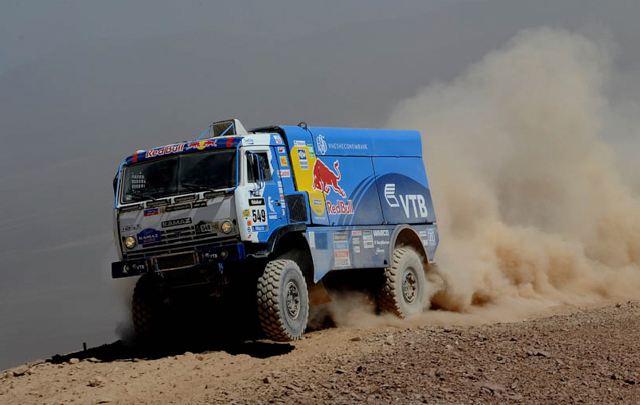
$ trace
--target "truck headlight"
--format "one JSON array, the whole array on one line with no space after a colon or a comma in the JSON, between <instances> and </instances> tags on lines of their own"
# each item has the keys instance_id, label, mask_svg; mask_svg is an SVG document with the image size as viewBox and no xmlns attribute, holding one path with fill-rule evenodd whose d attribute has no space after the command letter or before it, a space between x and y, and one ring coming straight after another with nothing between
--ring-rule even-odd
<instances>
[{"instance_id":1,"label":"truck headlight","mask_svg":"<svg viewBox=\"0 0 640 405\"><path fill-rule=\"evenodd\" d=\"M231 232L233 229L233 225L230 221L226 220L222 223L221 227L222 231L227 234Z\"/></svg>"},{"instance_id":2,"label":"truck headlight","mask_svg":"<svg viewBox=\"0 0 640 405\"><path fill-rule=\"evenodd\" d=\"M136 245L137 244L136 240L133 236L129 236L125 238L125 244L128 249L133 249Z\"/></svg>"}]
</instances>

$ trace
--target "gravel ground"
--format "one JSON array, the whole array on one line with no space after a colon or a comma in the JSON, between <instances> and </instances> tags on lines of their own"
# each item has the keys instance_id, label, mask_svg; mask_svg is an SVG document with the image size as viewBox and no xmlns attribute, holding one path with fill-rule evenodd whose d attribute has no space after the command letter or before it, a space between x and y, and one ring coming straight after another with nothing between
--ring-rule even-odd
<instances>
[{"instance_id":1,"label":"gravel ground","mask_svg":"<svg viewBox=\"0 0 640 405\"><path fill-rule=\"evenodd\" d=\"M32 363L0 374L0 403L15 404L182 403L186 404L229 403L249 404L288 403L411 403L450 404L523 403L550 404L579 403L640 404L640 354L636 347L636 337L640 335L640 304L632 302L595 308L581 309L570 313L512 323L500 323L478 326L423 326L327 329L306 334L302 340L291 344L257 341L206 347L196 346L152 353L126 347L118 343L91 350Z\"/></svg>"}]
</instances>

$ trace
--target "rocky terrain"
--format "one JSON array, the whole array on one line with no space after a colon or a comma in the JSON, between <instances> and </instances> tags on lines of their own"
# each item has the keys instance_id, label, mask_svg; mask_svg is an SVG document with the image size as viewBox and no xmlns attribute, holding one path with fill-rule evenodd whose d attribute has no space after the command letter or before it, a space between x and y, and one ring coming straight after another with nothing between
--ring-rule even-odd
<instances>
[{"instance_id":1,"label":"rocky terrain","mask_svg":"<svg viewBox=\"0 0 640 405\"><path fill-rule=\"evenodd\" d=\"M577 310L511 323L497 323L474 326L398 324L363 328L334 328L307 333L301 341L289 344L253 341L174 348L161 352L148 352L117 343L99 348L33 363L0 374L0 404L154 404L158 403L207 404L229 403L250 404L286 403L291 404L322 403L423 403L436 404L537 403L541 404L598 403L640 404L640 354L636 342L640 332L640 303L630 302Z\"/></svg>"}]
</instances>

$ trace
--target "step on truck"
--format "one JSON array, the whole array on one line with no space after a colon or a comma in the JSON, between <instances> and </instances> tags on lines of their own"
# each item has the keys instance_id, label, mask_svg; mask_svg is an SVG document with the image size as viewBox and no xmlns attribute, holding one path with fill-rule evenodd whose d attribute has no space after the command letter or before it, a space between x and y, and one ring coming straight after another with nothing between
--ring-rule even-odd
<instances>
[{"instance_id":1,"label":"step on truck","mask_svg":"<svg viewBox=\"0 0 640 405\"><path fill-rule=\"evenodd\" d=\"M423 159L420 133L416 131L314 127L301 123L297 126L268 126L247 131L236 119L213 123L197 140L176 143L137 152L120 164L114 183L115 200L114 233L119 260L112 264L112 278L140 276L134 292L132 315L137 336L152 336L162 323L164 307L171 304L172 291L201 287L213 298L242 292L255 308L261 329L268 338L279 341L298 340L307 327L310 306L328 301L322 281L331 274L359 269L359 274L379 274L376 301L380 309L404 318L421 312L427 298L427 273L432 265L439 239L430 190Z\"/></svg>"}]
</instances>

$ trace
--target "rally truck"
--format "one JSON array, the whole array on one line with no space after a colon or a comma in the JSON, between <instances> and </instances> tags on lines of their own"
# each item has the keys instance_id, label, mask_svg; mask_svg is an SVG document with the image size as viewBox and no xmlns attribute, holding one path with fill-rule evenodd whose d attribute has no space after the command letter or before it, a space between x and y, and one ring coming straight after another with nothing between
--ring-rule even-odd
<instances>
[{"instance_id":1,"label":"rally truck","mask_svg":"<svg viewBox=\"0 0 640 405\"><path fill-rule=\"evenodd\" d=\"M179 291L205 291L210 298L243 293L254 307L259 327L268 338L278 341L298 340L307 327L309 307L328 300L322 281L336 272L357 271L378 281L376 301L380 309L404 318L421 313L427 298L427 278L439 241L435 214L423 159L421 137L418 131L317 127L305 125L260 127L249 131L236 119L214 123L196 140L179 142L136 152L120 164L114 183L115 198L114 233L119 259L112 264L112 278L140 276L133 295L132 317L137 336L152 336L160 330L167 308Z\"/></svg>"}]
</instances>

